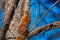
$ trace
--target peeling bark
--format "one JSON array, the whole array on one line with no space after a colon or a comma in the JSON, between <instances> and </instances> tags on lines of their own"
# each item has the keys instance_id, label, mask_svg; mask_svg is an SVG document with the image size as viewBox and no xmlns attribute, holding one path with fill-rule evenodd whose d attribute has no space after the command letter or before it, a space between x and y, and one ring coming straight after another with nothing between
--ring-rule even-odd
<instances>
[{"instance_id":1,"label":"peeling bark","mask_svg":"<svg viewBox=\"0 0 60 40\"><path fill-rule=\"evenodd\" d=\"M25 40L25 39L27 36L28 32L28 28L30 21L30 12L28 11L26 11L22 17L18 27L18 37L17 35L16 40Z\"/></svg>"}]
</instances>

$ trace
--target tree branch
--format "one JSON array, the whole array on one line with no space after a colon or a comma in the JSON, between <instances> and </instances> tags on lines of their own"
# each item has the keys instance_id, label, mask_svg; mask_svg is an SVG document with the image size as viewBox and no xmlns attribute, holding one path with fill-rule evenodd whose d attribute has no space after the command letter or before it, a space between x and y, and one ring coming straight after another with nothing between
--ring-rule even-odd
<instances>
[{"instance_id":1,"label":"tree branch","mask_svg":"<svg viewBox=\"0 0 60 40\"><path fill-rule=\"evenodd\" d=\"M15 35L13 36L11 36L13 35L9 33L11 32L7 31L6 36L6 38L11 37L15 37L17 36L17 30L21 17L22 17L24 8L23 9L24 5L24 1L26 0L19 0L17 7L15 10L14 14L9 27L10 31ZM13 40L15 39L10 39Z\"/></svg>"},{"instance_id":2,"label":"tree branch","mask_svg":"<svg viewBox=\"0 0 60 40\"><path fill-rule=\"evenodd\" d=\"M14 9L16 8L16 3L17 5L18 0L10 0L6 1L5 9L3 22L2 31L2 35L1 33L2 37L1 35L1 40L5 40L6 33L8 29L10 22L14 13Z\"/></svg>"},{"instance_id":3,"label":"tree branch","mask_svg":"<svg viewBox=\"0 0 60 40\"><path fill-rule=\"evenodd\" d=\"M56 22L49 24L45 26L43 26L39 28L37 28L33 30L28 34L27 38L30 38L39 33L43 32L44 35L44 32L57 28L60 28L60 21L59 21L57 22Z\"/></svg>"},{"instance_id":4,"label":"tree branch","mask_svg":"<svg viewBox=\"0 0 60 40\"><path fill-rule=\"evenodd\" d=\"M30 30L31 32L38 24L39 26L39 24L44 18L48 13L56 4L60 2L60 0L57 0L46 12L44 14L38 21Z\"/></svg>"}]
</instances>

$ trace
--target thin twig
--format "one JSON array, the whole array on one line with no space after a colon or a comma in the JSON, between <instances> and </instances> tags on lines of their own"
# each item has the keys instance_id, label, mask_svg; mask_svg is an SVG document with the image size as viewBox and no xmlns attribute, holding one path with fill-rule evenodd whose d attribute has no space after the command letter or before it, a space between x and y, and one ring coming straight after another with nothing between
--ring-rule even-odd
<instances>
[{"instance_id":1,"label":"thin twig","mask_svg":"<svg viewBox=\"0 0 60 40\"><path fill-rule=\"evenodd\" d=\"M60 0L57 0L46 12L45 13L38 21L34 26L31 26L33 27L29 30L32 31L38 24L39 26L39 24L44 18L53 7L59 2L60 2Z\"/></svg>"}]
</instances>

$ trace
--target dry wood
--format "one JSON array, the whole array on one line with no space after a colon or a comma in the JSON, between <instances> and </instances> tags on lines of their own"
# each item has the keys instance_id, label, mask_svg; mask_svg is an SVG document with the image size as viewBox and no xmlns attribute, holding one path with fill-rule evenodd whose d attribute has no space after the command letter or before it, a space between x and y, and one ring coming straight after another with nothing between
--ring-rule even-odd
<instances>
[{"instance_id":1,"label":"dry wood","mask_svg":"<svg viewBox=\"0 0 60 40\"><path fill-rule=\"evenodd\" d=\"M26 11L30 11L30 0L25 0L24 11L25 12Z\"/></svg>"},{"instance_id":2,"label":"dry wood","mask_svg":"<svg viewBox=\"0 0 60 40\"><path fill-rule=\"evenodd\" d=\"M45 26L43 26L39 28L37 28L33 30L28 34L27 38L30 38L39 33L43 32L44 35L44 32L57 28L60 28L60 21L59 21L57 22L56 22L49 24Z\"/></svg>"},{"instance_id":3,"label":"dry wood","mask_svg":"<svg viewBox=\"0 0 60 40\"><path fill-rule=\"evenodd\" d=\"M18 0L10 0L6 1L6 2L4 14L3 24L2 29L2 35L1 33L2 37L1 35L1 40L5 40L5 36L9 26L10 22L12 18L13 12L14 14L14 8L15 10L16 6Z\"/></svg>"},{"instance_id":4,"label":"dry wood","mask_svg":"<svg viewBox=\"0 0 60 40\"><path fill-rule=\"evenodd\" d=\"M6 40L5 37L7 38L7 40L15 40L17 35L18 36L18 34L17 34L17 28L18 28L19 23L21 19L21 17L24 17L25 13L27 11L27 12L30 12L30 10L29 7L31 7L29 5L30 0L19 0L19 3L18 3L18 0L8 0L8 1L6 1L6 4L5 1L2 2L2 8L5 5L4 20L3 21L2 33L1 33L2 35L0 40ZM32 28L32 29L29 34L27 34L26 33L24 34L25 31L23 30L23 33L22 34L24 34L23 36L20 36L25 38L25 34L28 35L27 38L33 37L34 35L38 34L38 33L43 32L44 35L44 32L48 31L47 31L55 28L60 28L60 22L55 22L55 23L49 24L47 26L43 26L44 27L36 28L36 29ZM46 11L46 13L42 17L37 23L35 27L38 25L41 20L44 18L47 14L60 0L57 1L48 9L48 11ZM16 8L17 3L18 3L18 5L17 8ZM24 39L22 38L22 40L27 40L27 39ZM28 23L27 26L30 24ZM12 19L12 16L13 16L13 19ZM9 27L9 30L8 30L8 27ZM24 28L23 26L22 28ZM28 32L28 30L26 30ZM25 5L24 4L25 3ZM24 13L24 15L23 14ZM20 33L21 34L21 32ZM5 3L5 4L4 3ZM16 8L16 9L15 9ZM14 12L15 11L15 12ZM24 11L24 12L23 12ZM13 14L14 14L14 15ZM27 14L28 15L28 14ZM23 16L22 15L23 15ZM25 24L24 24L25 25ZM28 27L27 27L28 28ZM33 29L34 29L34 30ZM8 31L7 30L8 30ZM6 33L7 32L7 33ZM18 40L18 39L17 40Z\"/></svg>"},{"instance_id":5,"label":"dry wood","mask_svg":"<svg viewBox=\"0 0 60 40\"><path fill-rule=\"evenodd\" d=\"M30 13L31 12L28 11L24 12L24 14L21 19L18 27L18 37L17 35L16 40L25 40L26 36L27 38L28 32L28 28L30 21Z\"/></svg>"},{"instance_id":6,"label":"dry wood","mask_svg":"<svg viewBox=\"0 0 60 40\"><path fill-rule=\"evenodd\" d=\"M29 0L20 0L16 10L15 11L14 15L8 30L9 29L14 35L11 34L11 33L9 33L9 31L7 32L7 36L6 36L7 38L12 37L11 39L8 39L8 40L15 40L15 39L12 39L13 38L16 37L18 34L17 34L17 30L21 17L24 17L22 16L24 12L24 16L26 11L28 10L29 11ZM24 4L24 1L25 1L25 4ZM28 6L27 3L28 3ZM25 11L25 12L22 11ZM28 9L26 10L26 9ZM23 27L22 28L23 28ZM23 30L22 30L23 31Z\"/></svg>"},{"instance_id":7,"label":"dry wood","mask_svg":"<svg viewBox=\"0 0 60 40\"><path fill-rule=\"evenodd\" d=\"M19 0L19 2L17 8L16 8L14 13L13 18L10 24L9 29L7 32L6 37L7 38L12 37L16 37L17 35L17 29L21 18L23 14L23 11L24 7L23 9L24 5L24 0ZM9 30L14 34L12 35L9 31ZM16 40L14 39L6 39L9 40Z\"/></svg>"}]
</instances>

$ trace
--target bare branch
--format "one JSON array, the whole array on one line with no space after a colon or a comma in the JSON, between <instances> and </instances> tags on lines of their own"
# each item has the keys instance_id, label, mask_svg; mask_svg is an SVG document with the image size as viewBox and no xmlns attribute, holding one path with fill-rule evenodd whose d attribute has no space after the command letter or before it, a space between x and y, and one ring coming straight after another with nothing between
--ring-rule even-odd
<instances>
[{"instance_id":1,"label":"bare branch","mask_svg":"<svg viewBox=\"0 0 60 40\"><path fill-rule=\"evenodd\" d=\"M16 3L17 5L18 0L10 0L6 1L5 9L4 16L2 29L2 33L1 40L4 40L6 35L6 33L8 29L10 22L14 13L14 9L16 8Z\"/></svg>"},{"instance_id":2,"label":"bare branch","mask_svg":"<svg viewBox=\"0 0 60 40\"><path fill-rule=\"evenodd\" d=\"M16 40L28 40L26 39L28 32L28 28L30 21L30 16L29 5L29 1L31 0L25 0L24 9L24 13L21 19L17 30L18 32L18 37L17 35Z\"/></svg>"},{"instance_id":3,"label":"bare branch","mask_svg":"<svg viewBox=\"0 0 60 40\"><path fill-rule=\"evenodd\" d=\"M44 14L38 21L34 26L31 26L33 27L29 30L32 31L38 24L39 26L39 24L44 18L48 13L56 4L60 2L60 0L57 0L46 12Z\"/></svg>"},{"instance_id":4,"label":"bare branch","mask_svg":"<svg viewBox=\"0 0 60 40\"><path fill-rule=\"evenodd\" d=\"M57 28L60 28L60 21L59 21L57 22L56 22L49 24L45 26L43 26L39 28L37 28L33 30L28 34L27 38L30 38L39 33L43 32L44 35L44 32Z\"/></svg>"},{"instance_id":5,"label":"bare branch","mask_svg":"<svg viewBox=\"0 0 60 40\"><path fill-rule=\"evenodd\" d=\"M21 17L22 17L24 8L23 9L24 5L24 0L19 0L17 7L15 10L14 14L9 27L10 31L15 35L13 36L12 36L10 32L8 31L7 30L6 37L6 38L11 37L15 37L17 36L17 30ZM10 39L13 40L15 39Z\"/></svg>"}]
</instances>

